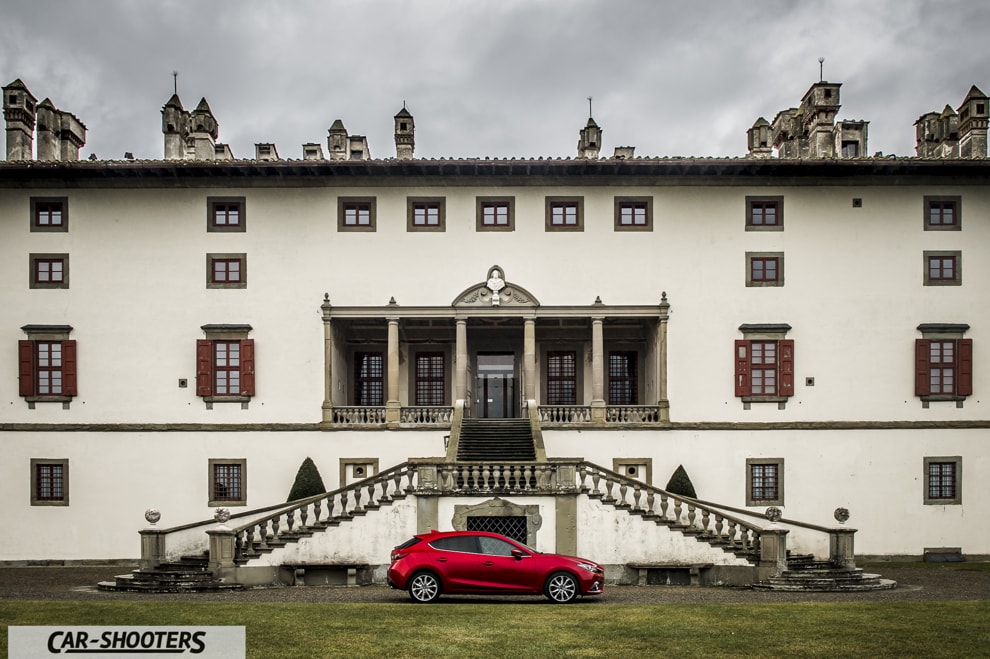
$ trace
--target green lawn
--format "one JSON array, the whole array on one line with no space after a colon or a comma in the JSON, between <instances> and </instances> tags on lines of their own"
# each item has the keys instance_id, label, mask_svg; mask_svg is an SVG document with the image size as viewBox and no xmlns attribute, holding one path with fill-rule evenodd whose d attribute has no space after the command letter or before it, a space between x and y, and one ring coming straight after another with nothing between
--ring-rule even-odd
<instances>
[{"instance_id":1,"label":"green lawn","mask_svg":"<svg viewBox=\"0 0 990 659\"><path fill-rule=\"evenodd\" d=\"M8 625L245 625L248 657L268 658L371 657L696 657L990 657L990 601L966 602L680 605L632 605L593 603L558 606L535 600L531 603L479 604L450 601L434 605L388 604L160 603L126 602L111 603L0 601L0 638L6 654Z\"/></svg>"}]
</instances>

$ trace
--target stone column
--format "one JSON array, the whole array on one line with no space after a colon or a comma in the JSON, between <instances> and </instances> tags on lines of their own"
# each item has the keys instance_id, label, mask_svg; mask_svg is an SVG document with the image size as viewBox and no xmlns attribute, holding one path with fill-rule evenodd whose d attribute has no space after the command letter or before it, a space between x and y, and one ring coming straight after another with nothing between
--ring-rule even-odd
<instances>
[{"instance_id":1,"label":"stone column","mask_svg":"<svg viewBox=\"0 0 990 659\"><path fill-rule=\"evenodd\" d=\"M850 569L855 569L854 537L857 529L847 528L835 528L830 530L830 560L837 568Z\"/></svg>"},{"instance_id":2,"label":"stone column","mask_svg":"<svg viewBox=\"0 0 990 659\"><path fill-rule=\"evenodd\" d=\"M605 421L604 378L604 350L603 327L604 317L598 316L592 318L592 387L591 416L593 424L603 425Z\"/></svg>"},{"instance_id":3,"label":"stone column","mask_svg":"<svg viewBox=\"0 0 990 659\"><path fill-rule=\"evenodd\" d=\"M668 360L667 327L670 306L666 297L666 292L663 292L660 307L659 325L657 332L658 374L658 403L661 422L670 423L669 401L667 387L667 364Z\"/></svg>"},{"instance_id":4,"label":"stone column","mask_svg":"<svg viewBox=\"0 0 990 659\"><path fill-rule=\"evenodd\" d=\"M333 371L332 367L333 351L333 329L330 315L331 307L328 295L325 295L324 302L321 307L323 313L324 333L324 385L325 395L322 407L322 423L331 425L333 417L333 403L332 399L333 387Z\"/></svg>"},{"instance_id":5,"label":"stone column","mask_svg":"<svg viewBox=\"0 0 990 659\"><path fill-rule=\"evenodd\" d=\"M787 567L786 538L788 534L788 529L770 527L762 530L760 540L760 554L758 566L760 580L773 576L779 576Z\"/></svg>"},{"instance_id":6,"label":"stone column","mask_svg":"<svg viewBox=\"0 0 990 659\"><path fill-rule=\"evenodd\" d=\"M467 389L468 357L466 319L456 319L455 352L455 372L454 376L455 384L455 400L465 400L465 406L468 406L467 395Z\"/></svg>"},{"instance_id":7,"label":"stone column","mask_svg":"<svg viewBox=\"0 0 990 659\"><path fill-rule=\"evenodd\" d=\"M535 318L528 318L524 320L524 355L523 359L524 397L525 401L536 400L537 396L536 391L536 355L535 332Z\"/></svg>"},{"instance_id":8,"label":"stone column","mask_svg":"<svg viewBox=\"0 0 990 659\"><path fill-rule=\"evenodd\" d=\"M166 556L165 535L163 530L156 528L150 528L139 531L141 538L141 554L140 567L143 569L153 569L165 561Z\"/></svg>"},{"instance_id":9,"label":"stone column","mask_svg":"<svg viewBox=\"0 0 990 659\"><path fill-rule=\"evenodd\" d=\"M386 404L386 426L390 428L398 428L400 423L401 407L399 400L399 319L394 317L387 318L388 326L387 387L388 394Z\"/></svg>"}]
</instances>

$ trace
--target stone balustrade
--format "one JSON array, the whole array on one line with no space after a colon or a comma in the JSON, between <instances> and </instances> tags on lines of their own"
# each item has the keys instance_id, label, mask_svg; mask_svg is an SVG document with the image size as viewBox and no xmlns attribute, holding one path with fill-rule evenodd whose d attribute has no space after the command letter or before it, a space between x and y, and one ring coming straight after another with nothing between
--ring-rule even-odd
<instances>
[{"instance_id":1,"label":"stone balustrade","mask_svg":"<svg viewBox=\"0 0 990 659\"><path fill-rule=\"evenodd\" d=\"M451 423L454 408L451 406L439 407L417 406L402 407L400 414L400 422L407 425L449 427Z\"/></svg>"},{"instance_id":2,"label":"stone balustrade","mask_svg":"<svg viewBox=\"0 0 990 659\"><path fill-rule=\"evenodd\" d=\"M591 407L581 405L575 406L553 405L539 405L539 416L541 425L551 427L555 425L576 424L589 424L592 422Z\"/></svg>"},{"instance_id":3,"label":"stone balustrade","mask_svg":"<svg viewBox=\"0 0 990 659\"><path fill-rule=\"evenodd\" d=\"M386 422L386 407L354 406L347 406L345 407L333 407L332 412L333 426L380 426L384 427Z\"/></svg>"},{"instance_id":4,"label":"stone balustrade","mask_svg":"<svg viewBox=\"0 0 990 659\"><path fill-rule=\"evenodd\" d=\"M605 422L610 424L621 423L625 424L646 423L659 423L661 420L661 414L660 407L656 405L623 405L619 406L611 405L606 407Z\"/></svg>"}]
</instances>

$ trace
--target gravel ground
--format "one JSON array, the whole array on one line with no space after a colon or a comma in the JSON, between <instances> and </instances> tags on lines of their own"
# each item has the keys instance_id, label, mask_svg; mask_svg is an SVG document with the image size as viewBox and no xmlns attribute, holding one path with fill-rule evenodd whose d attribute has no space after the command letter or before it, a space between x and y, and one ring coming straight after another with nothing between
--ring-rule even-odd
<instances>
[{"instance_id":1,"label":"gravel ground","mask_svg":"<svg viewBox=\"0 0 990 659\"><path fill-rule=\"evenodd\" d=\"M96 584L127 572L128 568L117 566L67 567L0 567L0 600L125 601L296 602L410 602L406 593L378 585L359 587L270 587L212 593L178 594L111 593L97 590ZM846 602L952 601L990 600L990 573L940 568L867 568L867 572L877 572L899 584L896 589L861 593L776 593L734 588L705 588L681 586L607 586L603 596L581 600L588 604L715 603ZM520 597L459 597L443 598L441 602L494 601L543 602L542 598Z\"/></svg>"}]
</instances>

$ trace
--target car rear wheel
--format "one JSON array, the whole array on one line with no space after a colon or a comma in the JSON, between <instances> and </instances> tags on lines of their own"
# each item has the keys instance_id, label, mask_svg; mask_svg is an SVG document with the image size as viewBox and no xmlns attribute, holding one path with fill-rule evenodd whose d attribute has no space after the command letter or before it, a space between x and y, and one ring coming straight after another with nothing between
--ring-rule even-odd
<instances>
[{"instance_id":1,"label":"car rear wheel","mask_svg":"<svg viewBox=\"0 0 990 659\"><path fill-rule=\"evenodd\" d=\"M437 576L429 572L419 572L412 577L408 585L408 591L411 599L416 602L421 603L427 603L435 601L441 594L441 584Z\"/></svg>"},{"instance_id":2,"label":"car rear wheel","mask_svg":"<svg viewBox=\"0 0 990 659\"><path fill-rule=\"evenodd\" d=\"M574 601L578 595L579 589L577 579L571 574L564 572L558 572L551 575L545 584L544 591L545 596L553 602L558 603L568 603Z\"/></svg>"}]
</instances>

